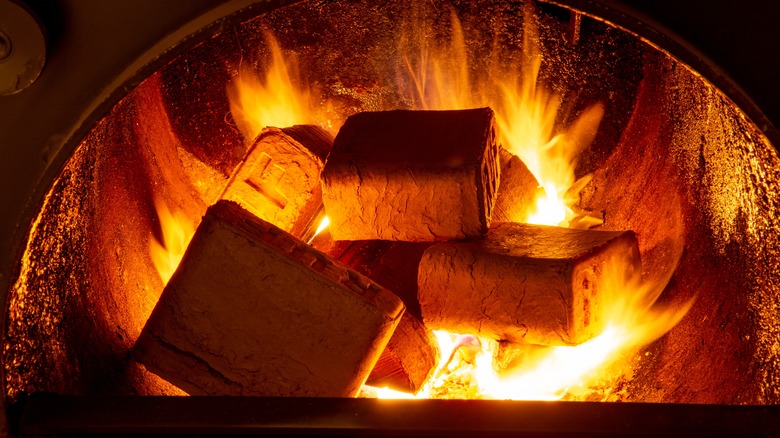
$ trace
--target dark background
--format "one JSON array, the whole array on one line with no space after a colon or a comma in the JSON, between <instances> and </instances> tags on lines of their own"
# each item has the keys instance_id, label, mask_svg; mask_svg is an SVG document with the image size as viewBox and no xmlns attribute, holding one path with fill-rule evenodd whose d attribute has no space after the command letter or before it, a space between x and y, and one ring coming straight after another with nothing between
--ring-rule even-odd
<instances>
[{"instance_id":1,"label":"dark background","mask_svg":"<svg viewBox=\"0 0 780 438\"><path fill-rule=\"evenodd\" d=\"M621 4L637 11L640 16L644 16L670 30L711 60L733 79L770 119L776 128L780 127L780 2L761 0L735 1L715 0L623 0L603 3Z\"/></svg>"}]
</instances>

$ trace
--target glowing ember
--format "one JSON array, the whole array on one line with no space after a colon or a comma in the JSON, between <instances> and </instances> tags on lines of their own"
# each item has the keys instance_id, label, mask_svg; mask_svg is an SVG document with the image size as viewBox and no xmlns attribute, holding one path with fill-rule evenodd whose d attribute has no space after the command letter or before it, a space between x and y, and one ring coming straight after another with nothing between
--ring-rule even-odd
<instances>
[{"instance_id":1,"label":"glowing ember","mask_svg":"<svg viewBox=\"0 0 780 438\"><path fill-rule=\"evenodd\" d=\"M158 215L161 230L162 242L154 236L150 240L150 252L152 261L159 274L163 284L167 283L177 268L194 234L195 230L190 220L182 214L171 211L164 202L156 199L154 204Z\"/></svg>"}]
</instances>

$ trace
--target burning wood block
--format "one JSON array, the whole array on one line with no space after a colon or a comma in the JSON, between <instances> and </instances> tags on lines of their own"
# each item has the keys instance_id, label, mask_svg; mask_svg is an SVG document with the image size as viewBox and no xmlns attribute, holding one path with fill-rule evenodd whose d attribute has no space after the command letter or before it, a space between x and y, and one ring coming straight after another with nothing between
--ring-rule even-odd
<instances>
[{"instance_id":1,"label":"burning wood block","mask_svg":"<svg viewBox=\"0 0 780 438\"><path fill-rule=\"evenodd\" d=\"M208 210L177 270L167 285L135 345L135 357L150 370L193 395L334 396L355 396L373 368L404 312L404 305L395 295L360 274L337 263L278 228L256 217L232 201L221 200Z\"/></svg>"},{"instance_id":2,"label":"burning wood block","mask_svg":"<svg viewBox=\"0 0 780 438\"><path fill-rule=\"evenodd\" d=\"M493 222L527 222L530 214L535 206L535 201L539 183L520 158L501 147L499 151L501 170L501 178L492 218Z\"/></svg>"},{"instance_id":3,"label":"burning wood block","mask_svg":"<svg viewBox=\"0 0 780 438\"><path fill-rule=\"evenodd\" d=\"M406 311L368 379L367 384L380 387L386 386L396 390L415 393L423 386L437 366L439 357L438 342L434 334L422 324L419 306L417 299L417 272L422 254L433 243L421 242L357 241L334 241L327 239L318 242L325 253L346 266L363 274L392 291L405 303Z\"/></svg>"},{"instance_id":4,"label":"burning wood block","mask_svg":"<svg viewBox=\"0 0 780 438\"><path fill-rule=\"evenodd\" d=\"M235 201L258 217L279 227L296 237L306 241L312 236L322 214L322 195L320 181L320 174L332 145L333 139L329 133L314 125L298 125L281 129L271 127L264 128L247 151L244 158L234 171L221 198Z\"/></svg>"},{"instance_id":5,"label":"burning wood block","mask_svg":"<svg viewBox=\"0 0 780 438\"><path fill-rule=\"evenodd\" d=\"M324 206L331 221L331 232L335 240L437 241L483 236L488 230L499 179L498 151L495 139L493 111L489 108L440 111L407 111L403 110L359 113L349 117L334 140L334 146L322 174Z\"/></svg>"},{"instance_id":6,"label":"burning wood block","mask_svg":"<svg viewBox=\"0 0 780 438\"><path fill-rule=\"evenodd\" d=\"M390 290L404 302L407 313L411 313L419 319L422 318L417 296L417 282L419 263L425 250L434 243L428 242L398 242L374 240L372 241L336 241L329 251L323 251L342 264L363 274Z\"/></svg>"},{"instance_id":7,"label":"burning wood block","mask_svg":"<svg viewBox=\"0 0 780 438\"><path fill-rule=\"evenodd\" d=\"M429 248L422 257L418 278L418 295L424 322L431 330L442 329L460 333L471 333L498 340L545 345L568 345L579 344L599 333L605 323L603 315L613 293L610 283L616 266L633 274L641 272L637 239L632 231L621 232L582 230L504 222L491 229L485 238L462 242L439 243Z\"/></svg>"},{"instance_id":8,"label":"burning wood block","mask_svg":"<svg viewBox=\"0 0 780 438\"><path fill-rule=\"evenodd\" d=\"M404 392L417 393L431 376L437 367L440 354L436 337L420 320L408 313L404 313L401 320L374 368L367 379L366 384L378 387L387 387Z\"/></svg>"}]
</instances>

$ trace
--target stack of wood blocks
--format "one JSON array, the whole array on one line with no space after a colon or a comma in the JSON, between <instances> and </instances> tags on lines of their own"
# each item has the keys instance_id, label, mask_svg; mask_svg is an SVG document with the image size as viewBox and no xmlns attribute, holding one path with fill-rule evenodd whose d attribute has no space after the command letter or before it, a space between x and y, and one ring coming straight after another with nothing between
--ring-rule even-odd
<instances>
[{"instance_id":1,"label":"stack of wood blocks","mask_svg":"<svg viewBox=\"0 0 780 438\"><path fill-rule=\"evenodd\" d=\"M603 326L602 310L610 298L602 283L603 266L616 262L639 272L639 248L634 233L568 229L520 224L530 210L539 184L523 163L496 142L494 113L490 108L446 111L391 111L358 113L348 118L335 139L318 127L305 125L262 131L232 175L221 199L208 210L174 276L166 286L135 347L134 356L150 370L191 394L294 396L357 396L363 383L415 393L421 389L440 363L440 351L432 331L437 329L492 338L507 345L575 345L595 336ZM313 238L314 230L325 213L332 223L326 232Z\"/></svg>"}]
</instances>

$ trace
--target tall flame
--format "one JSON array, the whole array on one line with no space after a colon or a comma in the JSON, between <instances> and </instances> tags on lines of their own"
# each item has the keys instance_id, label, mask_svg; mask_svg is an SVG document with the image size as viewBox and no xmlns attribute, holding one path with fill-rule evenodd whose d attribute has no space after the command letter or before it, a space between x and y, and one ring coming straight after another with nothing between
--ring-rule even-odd
<instances>
[{"instance_id":1,"label":"tall flame","mask_svg":"<svg viewBox=\"0 0 780 438\"><path fill-rule=\"evenodd\" d=\"M154 236L150 240L150 253L152 261L163 283L167 284L178 266L184 254L195 231L193 224L184 214L169 209L165 202L156 197L154 203L161 230L161 240Z\"/></svg>"},{"instance_id":2,"label":"tall flame","mask_svg":"<svg viewBox=\"0 0 780 438\"><path fill-rule=\"evenodd\" d=\"M400 85L422 109L460 109L487 105L495 110L499 140L505 148L520 158L539 182L536 212L529 217L517 217L516 221L548 225L588 227L601 222L594 217L585 218L573 209L581 191L590 179L589 174L576 180L575 171L580 153L593 142L604 111L603 105L596 103L585 109L565 128L558 127L561 96L548 91L538 80L542 60L531 2L525 6L520 67L500 68L500 62L492 62L485 77L473 77L467 67L470 63L460 23L454 12L451 17L452 34L449 43L439 46L422 33L417 56L405 59L406 75L401 77ZM610 304L599 318L607 323L599 335L579 345L554 347L528 346L530 353L512 370L501 370L497 363L498 343L492 340L476 338L483 349L475 354L471 344L463 354L463 344L453 341L462 335L437 331L442 353L440 367L416 398L478 398L556 400L564 397L573 398L614 374L619 377L629 365L621 362L674 327L693 305L693 299L679 306L659 307L656 302L672 274L671 269L665 278L650 281L616 263L605 265L601 277L600 296ZM401 41L403 53L411 53L413 38L406 37ZM408 397L384 390L378 393L385 398ZM494 60L504 55L497 52L492 55ZM426 29L417 23L413 29Z\"/></svg>"},{"instance_id":3,"label":"tall flame","mask_svg":"<svg viewBox=\"0 0 780 438\"><path fill-rule=\"evenodd\" d=\"M283 53L279 43L272 34L266 33L265 37L271 56L270 63L261 76L249 67L240 67L238 74L228 85L227 89L230 105L231 113L246 142L251 142L266 126L284 127L313 122L317 118L313 115L314 99L310 87L305 85L298 71L296 57L290 53Z\"/></svg>"},{"instance_id":4,"label":"tall flame","mask_svg":"<svg viewBox=\"0 0 780 438\"><path fill-rule=\"evenodd\" d=\"M406 71L399 79L400 87L420 109L461 109L489 105L495 112L500 141L504 147L522 160L540 184L536 211L530 218L518 217L514 220L539 224L566 226L575 215L570 207L576 198L565 196L575 182L575 170L580 153L592 142L604 112L603 106L597 103L584 110L569 126L561 130L556 124L562 97L546 90L538 80L542 57L538 43L538 32L534 20L532 7L529 2L524 10L524 26L521 51L523 61L519 67L501 67L499 62L491 62L485 77L474 77L469 70L470 61L461 25L455 12L451 14L452 35L448 43L438 47L422 30L428 27L417 23L411 27L417 37L405 35L400 42L403 53L417 53L417 57L407 57L405 61ZM494 48L493 60L505 55Z\"/></svg>"}]
</instances>

